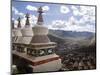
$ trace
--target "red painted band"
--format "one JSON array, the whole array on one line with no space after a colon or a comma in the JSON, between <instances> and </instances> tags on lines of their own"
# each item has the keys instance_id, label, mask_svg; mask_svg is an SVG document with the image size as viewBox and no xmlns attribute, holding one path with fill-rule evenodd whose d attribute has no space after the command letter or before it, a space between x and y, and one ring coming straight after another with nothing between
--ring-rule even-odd
<instances>
[{"instance_id":1,"label":"red painted band","mask_svg":"<svg viewBox=\"0 0 100 75\"><path fill-rule=\"evenodd\" d=\"M39 61L35 62L32 62L31 65L34 66L40 65L43 64L56 60L60 59L60 57L53 57L55 58L51 58Z\"/></svg>"}]
</instances>

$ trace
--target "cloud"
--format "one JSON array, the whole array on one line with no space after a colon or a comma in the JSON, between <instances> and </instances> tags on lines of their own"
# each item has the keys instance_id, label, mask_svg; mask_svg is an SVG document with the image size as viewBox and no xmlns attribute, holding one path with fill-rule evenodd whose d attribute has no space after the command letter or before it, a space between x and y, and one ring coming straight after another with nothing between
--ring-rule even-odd
<instances>
[{"instance_id":1,"label":"cloud","mask_svg":"<svg viewBox=\"0 0 100 75\"><path fill-rule=\"evenodd\" d=\"M90 20L92 24L93 20L92 22L91 19L88 15L85 15L83 16L82 17L79 21L80 24L86 24L86 22L90 22Z\"/></svg>"},{"instance_id":2,"label":"cloud","mask_svg":"<svg viewBox=\"0 0 100 75\"><path fill-rule=\"evenodd\" d=\"M21 20L21 26L24 27L26 19L24 16ZM14 23L15 28L17 28L18 22L15 18Z\"/></svg>"},{"instance_id":3,"label":"cloud","mask_svg":"<svg viewBox=\"0 0 100 75\"><path fill-rule=\"evenodd\" d=\"M71 8L73 11L72 12L74 16L80 16L81 14L77 6L73 6L72 4Z\"/></svg>"},{"instance_id":4,"label":"cloud","mask_svg":"<svg viewBox=\"0 0 100 75\"><path fill-rule=\"evenodd\" d=\"M68 21L70 25L79 25L79 23L77 19L75 17L71 16Z\"/></svg>"},{"instance_id":5,"label":"cloud","mask_svg":"<svg viewBox=\"0 0 100 75\"><path fill-rule=\"evenodd\" d=\"M69 26L66 27L67 31L76 31L80 32L85 31L94 32L94 28L92 27L90 26L92 25L87 25L81 26L77 25L71 26L73 25Z\"/></svg>"},{"instance_id":6,"label":"cloud","mask_svg":"<svg viewBox=\"0 0 100 75\"><path fill-rule=\"evenodd\" d=\"M88 15L91 16L95 16L95 7L85 6L78 6L78 7L73 5L71 8L73 11L73 15L80 16Z\"/></svg>"},{"instance_id":7,"label":"cloud","mask_svg":"<svg viewBox=\"0 0 100 75\"><path fill-rule=\"evenodd\" d=\"M20 12L17 14L20 16L24 16L24 13Z\"/></svg>"},{"instance_id":8,"label":"cloud","mask_svg":"<svg viewBox=\"0 0 100 75\"><path fill-rule=\"evenodd\" d=\"M13 11L15 15L24 16L24 13L20 12L14 7L12 7L12 11Z\"/></svg>"},{"instance_id":9,"label":"cloud","mask_svg":"<svg viewBox=\"0 0 100 75\"><path fill-rule=\"evenodd\" d=\"M12 18L13 22L15 19L16 18Z\"/></svg>"},{"instance_id":10,"label":"cloud","mask_svg":"<svg viewBox=\"0 0 100 75\"><path fill-rule=\"evenodd\" d=\"M36 7L31 5L27 5L26 8L28 10L33 11L37 11L39 9ZM43 6L42 9L43 7L43 11L48 11L50 9L49 6Z\"/></svg>"},{"instance_id":11,"label":"cloud","mask_svg":"<svg viewBox=\"0 0 100 75\"><path fill-rule=\"evenodd\" d=\"M82 23L81 24L79 19L79 21L73 16L72 16L67 20L69 21L63 20L56 20L52 21L52 24L47 26L50 28L48 29L61 30L70 31L74 31L83 32L84 31L95 32L95 26L90 24ZM83 21L84 21L84 20L83 19Z\"/></svg>"},{"instance_id":12,"label":"cloud","mask_svg":"<svg viewBox=\"0 0 100 75\"><path fill-rule=\"evenodd\" d=\"M93 12L93 10L89 10L94 7L86 6L77 6L73 5L71 8L73 12L73 15L78 16L90 15L90 12Z\"/></svg>"},{"instance_id":13,"label":"cloud","mask_svg":"<svg viewBox=\"0 0 100 75\"><path fill-rule=\"evenodd\" d=\"M16 20L14 20L14 27L17 28L18 21Z\"/></svg>"},{"instance_id":14,"label":"cloud","mask_svg":"<svg viewBox=\"0 0 100 75\"><path fill-rule=\"evenodd\" d=\"M65 26L67 27L62 30L71 31L76 31L81 32L86 31L91 32L95 32L95 27L92 25L89 24L85 25L87 24L81 25L76 25L78 24L74 25L70 25L69 23Z\"/></svg>"},{"instance_id":15,"label":"cloud","mask_svg":"<svg viewBox=\"0 0 100 75\"><path fill-rule=\"evenodd\" d=\"M37 21L37 17L34 15L30 15L29 21L31 26L33 27L36 23ZM21 26L24 26L26 22L26 18L24 18L26 17L22 18L21 24L23 25Z\"/></svg>"},{"instance_id":16,"label":"cloud","mask_svg":"<svg viewBox=\"0 0 100 75\"><path fill-rule=\"evenodd\" d=\"M33 15L30 15L30 22L33 27L37 22L37 18L38 20L37 16Z\"/></svg>"},{"instance_id":17,"label":"cloud","mask_svg":"<svg viewBox=\"0 0 100 75\"><path fill-rule=\"evenodd\" d=\"M26 9L32 11L37 11L37 8L35 6L28 5L27 4Z\"/></svg>"},{"instance_id":18,"label":"cloud","mask_svg":"<svg viewBox=\"0 0 100 75\"><path fill-rule=\"evenodd\" d=\"M61 29L66 27L65 22L66 21L60 20L55 20L53 21L52 22L52 28L59 29Z\"/></svg>"},{"instance_id":19,"label":"cloud","mask_svg":"<svg viewBox=\"0 0 100 75\"><path fill-rule=\"evenodd\" d=\"M24 27L26 22L26 18L24 16L21 20L21 26Z\"/></svg>"},{"instance_id":20,"label":"cloud","mask_svg":"<svg viewBox=\"0 0 100 75\"><path fill-rule=\"evenodd\" d=\"M58 30L73 31L77 31L78 28L80 28L80 26L75 24L76 25L71 25L70 21L58 20L54 20L56 21L52 21L52 25L48 27L51 29Z\"/></svg>"},{"instance_id":21,"label":"cloud","mask_svg":"<svg viewBox=\"0 0 100 75\"><path fill-rule=\"evenodd\" d=\"M13 10L16 15L18 12L18 10L14 7L12 7L12 12Z\"/></svg>"},{"instance_id":22,"label":"cloud","mask_svg":"<svg viewBox=\"0 0 100 75\"><path fill-rule=\"evenodd\" d=\"M43 6L42 9L43 7L43 11L49 11L50 7L49 9L49 6Z\"/></svg>"},{"instance_id":23,"label":"cloud","mask_svg":"<svg viewBox=\"0 0 100 75\"><path fill-rule=\"evenodd\" d=\"M75 17L71 16L68 21L64 20L56 20L52 21L52 25L48 27L50 27L52 29L67 30L72 30L72 31L77 29L79 26L78 22Z\"/></svg>"},{"instance_id":24,"label":"cloud","mask_svg":"<svg viewBox=\"0 0 100 75\"><path fill-rule=\"evenodd\" d=\"M95 23L95 7L85 6L77 6L79 7L75 6L72 6L71 9L73 10L72 14L73 12L73 16L81 16L80 20L77 22L81 25L87 25L87 23L88 21L91 25L91 23Z\"/></svg>"},{"instance_id":25,"label":"cloud","mask_svg":"<svg viewBox=\"0 0 100 75\"><path fill-rule=\"evenodd\" d=\"M72 4L71 9L76 10L77 10L77 6L73 5Z\"/></svg>"},{"instance_id":26,"label":"cloud","mask_svg":"<svg viewBox=\"0 0 100 75\"><path fill-rule=\"evenodd\" d=\"M63 6L60 7L60 11L61 13L66 14L70 12L69 8L68 7L63 5Z\"/></svg>"},{"instance_id":27,"label":"cloud","mask_svg":"<svg viewBox=\"0 0 100 75\"><path fill-rule=\"evenodd\" d=\"M85 6L80 6L80 11L82 14L80 15L84 15L95 16L95 7Z\"/></svg>"},{"instance_id":28,"label":"cloud","mask_svg":"<svg viewBox=\"0 0 100 75\"><path fill-rule=\"evenodd\" d=\"M29 21L32 28L36 23L37 21L37 17L34 15L30 15ZM25 16L21 19L21 23L22 29L25 25L26 21L26 17ZM18 21L16 20L14 20L15 27L17 27Z\"/></svg>"}]
</instances>

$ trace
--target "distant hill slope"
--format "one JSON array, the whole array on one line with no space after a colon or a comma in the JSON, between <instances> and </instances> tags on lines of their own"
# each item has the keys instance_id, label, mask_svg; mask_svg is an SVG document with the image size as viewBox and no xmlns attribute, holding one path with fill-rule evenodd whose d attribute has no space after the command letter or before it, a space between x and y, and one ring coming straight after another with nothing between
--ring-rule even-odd
<instances>
[{"instance_id":1,"label":"distant hill slope","mask_svg":"<svg viewBox=\"0 0 100 75\"><path fill-rule=\"evenodd\" d=\"M90 32L76 32L68 31L54 30L50 30L48 35L50 39L52 42L56 42L57 44L56 50L57 49L59 51L67 51L79 49L85 47L90 47L91 45L94 46L95 44L95 34Z\"/></svg>"},{"instance_id":2,"label":"distant hill slope","mask_svg":"<svg viewBox=\"0 0 100 75\"><path fill-rule=\"evenodd\" d=\"M57 36L64 39L72 38L73 40L73 38L80 39L84 39L92 37L94 34L95 33L89 32L80 32L70 31L58 30L49 30L49 34L51 34L55 36Z\"/></svg>"}]
</instances>

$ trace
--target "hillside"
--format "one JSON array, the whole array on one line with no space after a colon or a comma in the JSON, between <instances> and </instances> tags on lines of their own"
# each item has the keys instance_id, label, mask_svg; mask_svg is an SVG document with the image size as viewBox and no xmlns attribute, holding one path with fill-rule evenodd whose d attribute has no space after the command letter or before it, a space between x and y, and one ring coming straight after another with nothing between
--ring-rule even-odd
<instances>
[{"instance_id":1,"label":"hillside","mask_svg":"<svg viewBox=\"0 0 100 75\"><path fill-rule=\"evenodd\" d=\"M86 48L89 47L90 49L91 45L94 46L95 44L95 38L94 33L88 32L76 32L68 31L64 31L58 30L60 31L56 30L58 31L54 30L56 31L50 30L48 37L50 38L50 40L57 43L56 52L59 53L64 53L76 50L86 47ZM65 36L64 34L65 32Z\"/></svg>"}]
</instances>

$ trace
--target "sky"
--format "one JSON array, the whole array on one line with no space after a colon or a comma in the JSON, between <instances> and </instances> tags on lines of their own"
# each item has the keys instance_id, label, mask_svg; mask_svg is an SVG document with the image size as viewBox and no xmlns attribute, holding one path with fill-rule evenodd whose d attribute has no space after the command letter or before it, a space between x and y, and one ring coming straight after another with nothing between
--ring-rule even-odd
<instances>
[{"instance_id":1,"label":"sky","mask_svg":"<svg viewBox=\"0 0 100 75\"><path fill-rule=\"evenodd\" d=\"M44 26L48 27L50 29L59 30L72 31L83 32L81 31L95 32L95 15L96 17L95 12L95 6L86 6L80 5L64 4L60 4L48 3L30 2L16 1L12 1L12 20L14 20L15 26L15 28L18 22L17 21L18 17L21 17L21 23L23 27L24 27L26 19L25 16L26 13L29 13L30 15L30 21L32 28L35 24L36 25L37 20L38 16L37 10L41 5L42 7L44 12L43 15L44 22Z\"/></svg>"}]
</instances>

